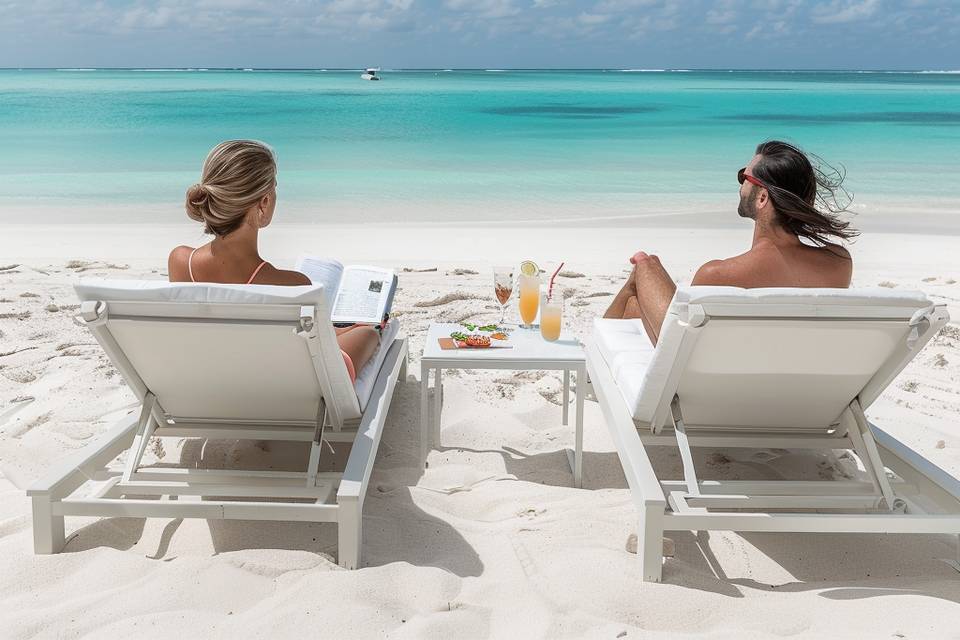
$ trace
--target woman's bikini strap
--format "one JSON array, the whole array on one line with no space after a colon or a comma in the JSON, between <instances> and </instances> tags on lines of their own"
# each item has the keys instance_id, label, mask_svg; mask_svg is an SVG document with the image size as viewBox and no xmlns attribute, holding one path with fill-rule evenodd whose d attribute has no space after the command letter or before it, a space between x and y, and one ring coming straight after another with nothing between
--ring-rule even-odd
<instances>
[{"instance_id":1,"label":"woman's bikini strap","mask_svg":"<svg viewBox=\"0 0 960 640\"><path fill-rule=\"evenodd\" d=\"M192 259L194 255L199 248L199 247L194 249L191 253L188 258L188 271L192 282L196 282L192 268ZM267 263L266 261L262 261L258 267L254 271L251 275L246 284L251 284L260 271Z\"/></svg>"},{"instance_id":2,"label":"woman's bikini strap","mask_svg":"<svg viewBox=\"0 0 960 640\"><path fill-rule=\"evenodd\" d=\"M188 269L191 280L191 282L196 282L192 269L192 259L194 255L199 248L200 247L193 249L193 250L188 258Z\"/></svg>"},{"instance_id":3,"label":"woman's bikini strap","mask_svg":"<svg viewBox=\"0 0 960 640\"><path fill-rule=\"evenodd\" d=\"M248 280L246 284L251 284L257 275L260 271L267 263L266 261L262 261L258 267L254 271Z\"/></svg>"}]
</instances>

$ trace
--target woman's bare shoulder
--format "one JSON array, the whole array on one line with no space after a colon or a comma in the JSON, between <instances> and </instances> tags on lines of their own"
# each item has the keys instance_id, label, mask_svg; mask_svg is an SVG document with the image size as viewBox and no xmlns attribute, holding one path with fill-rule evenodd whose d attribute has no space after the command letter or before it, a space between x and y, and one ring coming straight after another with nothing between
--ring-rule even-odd
<instances>
[{"instance_id":1,"label":"woman's bare shoulder","mask_svg":"<svg viewBox=\"0 0 960 640\"><path fill-rule=\"evenodd\" d=\"M170 253L168 259L168 277L171 282L184 281L189 280L188 260L190 255L194 249L192 247L181 245L173 249Z\"/></svg>"},{"instance_id":2,"label":"woman's bare shoulder","mask_svg":"<svg viewBox=\"0 0 960 640\"><path fill-rule=\"evenodd\" d=\"M257 275L253 282L255 284L265 284L285 286L293 286L308 285L312 284L307 276L297 271L278 269L268 262Z\"/></svg>"}]
</instances>

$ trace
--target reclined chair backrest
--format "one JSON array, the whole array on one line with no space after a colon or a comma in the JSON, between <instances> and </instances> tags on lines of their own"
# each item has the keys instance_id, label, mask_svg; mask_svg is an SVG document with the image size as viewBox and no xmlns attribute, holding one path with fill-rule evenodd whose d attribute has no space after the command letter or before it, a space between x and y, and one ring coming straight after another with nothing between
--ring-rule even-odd
<instances>
[{"instance_id":1,"label":"reclined chair backrest","mask_svg":"<svg viewBox=\"0 0 960 640\"><path fill-rule=\"evenodd\" d=\"M129 386L141 400L148 391L154 393L164 416L188 422L194 420L285 422L316 422L323 397L333 425L360 418L360 407L329 320L329 302L321 285L292 287L109 280L86 280L74 285L82 304L81 314Z\"/></svg>"},{"instance_id":2,"label":"reclined chair backrest","mask_svg":"<svg viewBox=\"0 0 960 640\"><path fill-rule=\"evenodd\" d=\"M945 308L933 305L923 293L882 289L742 289L727 287L687 287L678 289L667 315L633 412L636 421L655 430L670 422L671 402L677 395L687 427L710 427L720 429L784 429L824 431L837 422L844 409L857 397L864 408L874 401L897 374L949 318Z\"/></svg>"}]
</instances>

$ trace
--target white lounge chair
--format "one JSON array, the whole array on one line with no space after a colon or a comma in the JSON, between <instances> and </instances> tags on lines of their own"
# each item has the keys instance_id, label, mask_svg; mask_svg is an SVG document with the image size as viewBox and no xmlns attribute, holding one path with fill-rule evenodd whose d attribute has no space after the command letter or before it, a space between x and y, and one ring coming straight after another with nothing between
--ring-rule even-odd
<instances>
[{"instance_id":1,"label":"white lounge chair","mask_svg":"<svg viewBox=\"0 0 960 640\"><path fill-rule=\"evenodd\" d=\"M64 546L64 516L156 517L331 522L338 523L339 564L350 569L360 565L362 507L368 482L397 378L405 377L408 346L395 319L389 323L378 351L352 385L329 319L328 301L322 286L289 287L122 281L86 281L76 286L83 319L142 405L138 413L125 417L89 445L66 458L28 489L33 509L35 553L56 553ZM140 466L144 452L152 436L291 441L310 443L309 463L303 471L292 472ZM318 472L323 441L353 444L343 473ZM108 464L126 450L122 469Z\"/></svg>"},{"instance_id":2,"label":"white lounge chair","mask_svg":"<svg viewBox=\"0 0 960 640\"><path fill-rule=\"evenodd\" d=\"M735 531L960 533L960 482L871 423L863 412L949 318L945 307L934 305L921 293L884 290L791 289L742 289L722 287L680 287L670 305L656 349L652 347L639 320L597 320L587 352L587 368L639 513L638 552L645 581L660 581L662 566L663 531L731 530ZM690 447L724 447L853 450L862 464L867 480L722 481L699 478ZM678 446L683 466L683 478L660 479L654 471L645 446Z\"/></svg>"}]
</instances>

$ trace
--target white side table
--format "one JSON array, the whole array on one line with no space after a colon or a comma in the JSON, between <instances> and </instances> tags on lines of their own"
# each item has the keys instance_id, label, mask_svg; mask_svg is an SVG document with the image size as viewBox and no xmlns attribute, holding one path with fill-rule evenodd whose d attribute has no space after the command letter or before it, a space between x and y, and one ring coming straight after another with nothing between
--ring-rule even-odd
<instances>
[{"instance_id":1,"label":"white side table","mask_svg":"<svg viewBox=\"0 0 960 640\"><path fill-rule=\"evenodd\" d=\"M421 460L424 465L430 446L441 446L442 369L535 370L559 370L564 371L562 415L563 424L568 425L568 415L571 371L577 372L575 412L575 445L573 453L567 448L568 459L574 476L574 487L582 487L582 474L583 415L587 376L584 351L580 342L573 336L564 332L556 342L548 342L542 338L539 329L515 329L510 332L511 349L465 349L441 350L437 339L449 337L452 332L465 330L460 324L434 323L429 328L421 361ZM430 406L430 371L434 371L433 394L433 407Z\"/></svg>"}]
</instances>

